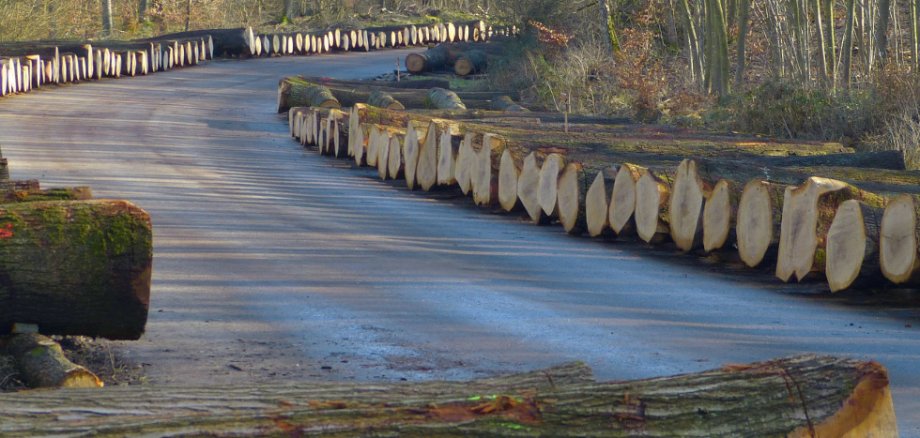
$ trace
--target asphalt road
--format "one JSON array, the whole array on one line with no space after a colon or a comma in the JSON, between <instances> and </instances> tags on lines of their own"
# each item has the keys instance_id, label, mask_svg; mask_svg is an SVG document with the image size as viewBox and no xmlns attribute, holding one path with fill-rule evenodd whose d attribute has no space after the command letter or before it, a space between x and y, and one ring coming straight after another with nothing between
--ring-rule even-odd
<instances>
[{"instance_id":1,"label":"asphalt road","mask_svg":"<svg viewBox=\"0 0 920 438\"><path fill-rule=\"evenodd\" d=\"M119 352L144 365L152 384L189 384L312 379L369 380L462 379L537 368L574 360L586 361L602 379L629 379L704 370L730 362L747 362L806 352L872 358L890 369L902 435L920 437L920 305L912 292L896 291L827 297L820 284L792 287L777 285L767 273L747 271L640 245L567 237L559 227L533 227L515 217L486 213L448 192L430 197L375 180L372 174L303 150L287 136L286 119L275 114L276 84L281 75L298 73L356 79L385 72L404 51L313 58L283 58L245 62L217 61L208 66L145 77L80 85L0 100L0 142L14 178L40 178L44 186L91 185L98 197L129 198L150 212L155 226L155 260L149 333L141 341L117 344Z\"/></svg>"}]
</instances>

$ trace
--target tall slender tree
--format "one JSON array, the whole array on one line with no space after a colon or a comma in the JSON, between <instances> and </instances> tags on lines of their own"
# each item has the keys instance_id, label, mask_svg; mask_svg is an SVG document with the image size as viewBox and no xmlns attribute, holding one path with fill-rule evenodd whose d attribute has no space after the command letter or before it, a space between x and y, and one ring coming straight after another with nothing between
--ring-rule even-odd
<instances>
[{"instance_id":1,"label":"tall slender tree","mask_svg":"<svg viewBox=\"0 0 920 438\"><path fill-rule=\"evenodd\" d=\"M615 21L608 4L607 0L598 0L599 12L599 17L601 21L602 28L606 33L605 41L611 53L615 53L619 51L619 43L615 27Z\"/></svg>"},{"instance_id":2,"label":"tall slender tree","mask_svg":"<svg viewBox=\"0 0 920 438\"><path fill-rule=\"evenodd\" d=\"M110 36L112 32L113 28L113 19L112 4L112 0L102 0L101 3L102 10L101 12L103 32L103 36Z\"/></svg>"}]
</instances>

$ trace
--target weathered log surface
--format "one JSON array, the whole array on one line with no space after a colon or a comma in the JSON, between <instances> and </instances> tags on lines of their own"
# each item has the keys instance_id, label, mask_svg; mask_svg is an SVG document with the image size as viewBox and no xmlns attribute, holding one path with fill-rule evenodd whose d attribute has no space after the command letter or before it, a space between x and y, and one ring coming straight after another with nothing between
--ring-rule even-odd
<instances>
[{"instance_id":1,"label":"weathered log surface","mask_svg":"<svg viewBox=\"0 0 920 438\"><path fill-rule=\"evenodd\" d=\"M341 104L327 87L317 84L295 77L283 78L279 83L278 96L278 112L281 113L287 111L292 107L303 106L326 108L341 108Z\"/></svg>"},{"instance_id":2,"label":"weathered log surface","mask_svg":"<svg viewBox=\"0 0 920 438\"><path fill-rule=\"evenodd\" d=\"M828 357L803 356L747 365L730 365L708 372L636 381L594 383L583 365L575 364L522 375L464 383L372 384L323 383L194 388L141 387L0 394L0 405L5 412L0 433L15 435L91 434L95 436L154 435L300 435L305 434L403 436L583 436L587 435L622 436L726 435L733 436L898 436L886 369L878 363Z\"/></svg>"},{"instance_id":3,"label":"weathered log surface","mask_svg":"<svg viewBox=\"0 0 920 438\"><path fill-rule=\"evenodd\" d=\"M410 73L417 74L430 71L445 70L452 62L450 55L449 45L440 44L422 53L413 53L406 56L405 61L406 68Z\"/></svg>"},{"instance_id":4,"label":"weathered log surface","mask_svg":"<svg viewBox=\"0 0 920 438\"><path fill-rule=\"evenodd\" d=\"M31 388L97 388L103 386L103 382L94 374L83 366L77 365L66 358L60 346L50 338L35 333L13 335L6 343L5 348L0 348L0 352L4 352L13 357L19 372L20 379Z\"/></svg>"},{"instance_id":5,"label":"weathered log surface","mask_svg":"<svg viewBox=\"0 0 920 438\"><path fill-rule=\"evenodd\" d=\"M152 239L150 218L145 211L126 201L99 200L95 201L58 201L0 204L0 334L8 333L14 323L38 324L41 333L94 336L116 339L137 339L143 333L147 317L149 299L152 261Z\"/></svg>"}]
</instances>

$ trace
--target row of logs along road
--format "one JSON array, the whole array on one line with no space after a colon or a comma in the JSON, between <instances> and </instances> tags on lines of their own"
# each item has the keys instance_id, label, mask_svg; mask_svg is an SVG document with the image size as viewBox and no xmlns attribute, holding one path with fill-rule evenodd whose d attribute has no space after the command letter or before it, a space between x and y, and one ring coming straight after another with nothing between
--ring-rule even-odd
<instances>
[{"instance_id":1,"label":"row of logs along road","mask_svg":"<svg viewBox=\"0 0 920 438\"><path fill-rule=\"evenodd\" d=\"M438 23L427 25L404 25L356 29L335 28L321 31L256 34L251 28L204 30L176 33L143 40L86 42L58 41L9 43L0 44L0 96L29 92L49 84L72 84L84 81L145 75L195 65L218 56L244 58L295 55L315 55L336 52L362 51L419 46L444 42L473 42L488 41L494 36L512 35L518 31L512 27L492 27L480 20L464 23Z\"/></svg>"},{"instance_id":2,"label":"row of logs along road","mask_svg":"<svg viewBox=\"0 0 920 438\"><path fill-rule=\"evenodd\" d=\"M320 153L354 160L355 165L377 167L381 179L404 179L409 189L433 190L454 185L481 206L511 211L520 210L536 224L558 221L568 233L613 237L635 236L652 245L671 241L681 252L704 251L754 267L775 264L775 276L785 282L825 277L831 291L882 285L882 275L895 285L916 285L920 278L918 196L897 192L903 187L885 187L886 196L864 190L845 181L810 174L814 168L836 175L906 172L900 151L857 153L836 144L774 142L730 137L713 137L680 131L668 132L667 141L655 140L662 132L649 132L643 140L643 128L578 117L563 123L559 114L524 112L506 97L493 99L492 111L465 109L464 94L438 88L415 93L365 84L367 101L388 109L357 102L361 94L354 91L357 85L296 78L282 79L279 91L279 113L289 108L290 133L305 145L318 145ZM403 111L400 99L415 102L421 95L431 110ZM352 107L343 111L338 95Z\"/></svg>"}]
</instances>

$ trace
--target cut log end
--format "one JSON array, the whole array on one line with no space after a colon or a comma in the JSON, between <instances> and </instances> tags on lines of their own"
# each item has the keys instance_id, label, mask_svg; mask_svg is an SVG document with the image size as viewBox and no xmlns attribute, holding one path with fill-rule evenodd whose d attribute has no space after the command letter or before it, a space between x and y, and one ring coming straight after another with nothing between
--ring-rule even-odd
<instances>
[{"instance_id":1,"label":"cut log end","mask_svg":"<svg viewBox=\"0 0 920 438\"><path fill-rule=\"evenodd\" d=\"M520 169L509 149L503 151L500 161L498 188L499 202L503 210L509 212L513 211L518 204L518 179L520 175Z\"/></svg>"},{"instance_id":2,"label":"cut log end","mask_svg":"<svg viewBox=\"0 0 920 438\"><path fill-rule=\"evenodd\" d=\"M704 185L697 173L695 160L685 159L678 166L670 193L668 216L668 221L671 237L678 249L685 252L694 249L700 241L702 229L702 213L705 196Z\"/></svg>"},{"instance_id":3,"label":"cut log end","mask_svg":"<svg viewBox=\"0 0 920 438\"><path fill-rule=\"evenodd\" d=\"M517 184L518 198L533 223L539 223L543 216L538 197L538 190L540 175L540 167L537 163L536 155L532 152L525 157Z\"/></svg>"},{"instance_id":4,"label":"cut log end","mask_svg":"<svg viewBox=\"0 0 920 438\"><path fill-rule=\"evenodd\" d=\"M706 201L703 214L703 247L705 251L709 252L721 249L726 245L729 238L732 224L731 183L726 180L721 180L715 184L710 195Z\"/></svg>"},{"instance_id":5,"label":"cut log end","mask_svg":"<svg viewBox=\"0 0 920 438\"><path fill-rule=\"evenodd\" d=\"M609 227L609 215L608 192L604 171L598 173L588 190L585 197L585 219L588 234L592 237L597 237L602 235Z\"/></svg>"},{"instance_id":6,"label":"cut log end","mask_svg":"<svg viewBox=\"0 0 920 438\"><path fill-rule=\"evenodd\" d=\"M774 236L773 209L780 207L774 205L769 189L769 183L763 181L755 180L745 184L739 203L736 225L736 235L739 257L748 267L756 267L763 261L770 246L778 236Z\"/></svg>"},{"instance_id":7,"label":"cut log end","mask_svg":"<svg viewBox=\"0 0 920 438\"><path fill-rule=\"evenodd\" d=\"M559 176L565 165L565 161L562 155L555 153L551 153L546 158L540 170L537 194L538 202L543 214L548 217L552 217L556 216L557 210L557 204Z\"/></svg>"},{"instance_id":8,"label":"cut log end","mask_svg":"<svg viewBox=\"0 0 920 438\"><path fill-rule=\"evenodd\" d=\"M861 273L867 246L867 237L864 218L859 202L855 200L848 200L843 203L837 211L827 236L825 273L832 293L849 288Z\"/></svg>"},{"instance_id":9,"label":"cut log end","mask_svg":"<svg viewBox=\"0 0 920 438\"><path fill-rule=\"evenodd\" d=\"M909 195L901 195L892 199L885 210L881 224L880 243L880 264L883 275L889 280L896 284L901 284L911 280L920 264L918 257L917 220L917 211L914 198Z\"/></svg>"},{"instance_id":10,"label":"cut log end","mask_svg":"<svg viewBox=\"0 0 920 438\"><path fill-rule=\"evenodd\" d=\"M572 234L580 234L585 228L585 215L584 211L585 205L586 184L584 170L582 164L573 162L566 165L558 180L557 202L558 214L560 222L567 233Z\"/></svg>"},{"instance_id":11,"label":"cut log end","mask_svg":"<svg viewBox=\"0 0 920 438\"><path fill-rule=\"evenodd\" d=\"M637 179L636 166L626 164L621 166L617 173L611 193L608 219L612 230L618 235L624 232L627 226L633 218L636 205L636 181Z\"/></svg>"},{"instance_id":12,"label":"cut log end","mask_svg":"<svg viewBox=\"0 0 920 438\"><path fill-rule=\"evenodd\" d=\"M636 184L636 204L634 216L638 235L644 241L648 243L656 243L662 240L663 235L668 234L668 226L662 222L661 215L662 206L666 206L669 195L668 187L661 182L652 172L646 171Z\"/></svg>"}]
</instances>

